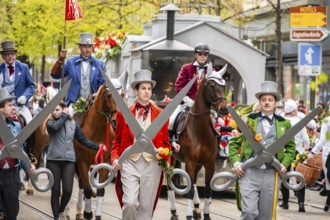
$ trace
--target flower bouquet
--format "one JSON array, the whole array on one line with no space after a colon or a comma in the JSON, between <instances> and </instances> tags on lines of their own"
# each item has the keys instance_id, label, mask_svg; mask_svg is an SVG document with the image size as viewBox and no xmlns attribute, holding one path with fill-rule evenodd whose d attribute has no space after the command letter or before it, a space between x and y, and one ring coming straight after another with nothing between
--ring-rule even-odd
<instances>
[{"instance_id":1,"label":"flower bouquet","mask_svg":"<svg viewBox=\"0 0 330 220\"><path fill-rule=\"evenodd\" d=\"M77 113L82 113L87 111L88 109L88 104L85 98L84 97L80 97L72 106L74 111Z\"/></svg>"},{"instance_id":2,"label":"flower bouquet","mask_svg":"<svg viewBox=\"0 0 330 220\"><path fill-rule=\"evenodd\" d=\"M174 167L168 163L168 161L171 156L173 152L166 148L161 147L157 149L158 151L156 157L158 160L158 164L161 168L165 174L166 175L167 187L168 191L170 189L169 184L173 175L173 171Z\"/></svg>"},{"instance_id":3,"label":"flower bouquet","mask_svg":"<svg viewBox=\"0 0 330 220\"><path fill-rule=\"evenodd\" d=\"M303 163L307 158L307 155L304 153L300 154L297 154L295 160L292 161L291 166L292 168L296 168L296 167L299 163Z\"/></svg>"},{"instance_id":4,"label":"flower bouquet","mask_svg":"<svg viewBox=\"0 0 330 220\"><path fill-rule=\"evenodd\" d=\"M121 52L122 48L122 42L125 38L126 34L127 33L121 32L117 34L113 34L115 33L110 34L106 37L95 38L94 41L95 45L93 47L93 53L96 58L104 60L107 62L119 56Z\"/></svg>"}]
</instances>

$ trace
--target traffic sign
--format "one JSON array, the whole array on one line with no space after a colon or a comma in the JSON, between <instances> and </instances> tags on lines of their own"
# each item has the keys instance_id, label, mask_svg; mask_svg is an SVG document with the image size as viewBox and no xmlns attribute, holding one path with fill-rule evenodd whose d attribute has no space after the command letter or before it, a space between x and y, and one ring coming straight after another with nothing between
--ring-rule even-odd
<instances>
[{"instance_id":1,"label":"traffic sign","mask_svg":"<svg viewBox=\"0 0 330 220\"><path fill-rule=\"evenodd\" d=\"M298 74L302 76L317 76L321 73L322 57L322 48L321 44L313 43L299 43L298 46Z\"/></svg>"},{"instance_id":2,"label":"traffic sign","mask_svg":"<svg viewBox=\"0 0 330 220\"><path fill-rule=\"evenodd\" d=\"M328 37L329 33L327 30L314 28L307 28L303 29L291 29L290 34L290 40L293 41L321 41Z\"/></svg>"},{"instance_id":3,"label":"traffic sign","mask_svg":"<svg viewBox=\"0 0 330 220\"><path fill-rule=\"evenodd\" d=\"M291 27L308 27L312 26L317 27L321 27L326 26L326 19L327 15L326 10L326 6L300 6L296 7L291 7L290 10L290 21Z\"/></svg>"}]
</instances>

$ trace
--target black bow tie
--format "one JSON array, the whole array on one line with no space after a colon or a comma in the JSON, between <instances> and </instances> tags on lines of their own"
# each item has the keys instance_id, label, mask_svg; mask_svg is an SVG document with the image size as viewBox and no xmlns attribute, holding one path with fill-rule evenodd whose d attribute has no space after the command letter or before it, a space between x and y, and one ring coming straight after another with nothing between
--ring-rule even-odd
<instances>
[{"instance_id":1,"label":"black bow tie","mask_svg":"<svg viewBox=\"0 0 330 220\"><path fill-rule=\"evenodd\" d=\"M266 116L261 116L261 119L264 120L264 119L268 121L270 123L272 123L272 119L265 115Z\"/></svg>"},{"instance_id":2,"label":"black bow tie","mask_svg":"<svg viewBox=\"0 0 330 220\"><path fill-rule=\"evenodd\" d=\"M91 57L85 58L81 56L80 58L82 62L90 62L91 64L92 60Z\"/></svg>"},{"instance_id":3,"label":"black bow tie","mask_svg":"<svg viewBox=\"0 0 330 220\"><path fill-rule=\"evenodd\" d=\"M197 66L198 68L198 70L203 69L207 68L205 67L207 66Z\"/></svg>"}]
</instances>

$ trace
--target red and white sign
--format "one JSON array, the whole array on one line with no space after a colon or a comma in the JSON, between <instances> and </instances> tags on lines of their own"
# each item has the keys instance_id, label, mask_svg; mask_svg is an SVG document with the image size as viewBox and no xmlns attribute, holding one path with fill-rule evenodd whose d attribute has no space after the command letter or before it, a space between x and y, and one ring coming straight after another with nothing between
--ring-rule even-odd
<instances>
[{"instance_id":1,"label":"red and white sign","mask_svg":"<svg viewBox=\"0 0 330 220\"><path fill-rule=\"evenodd\" d=\"M291 41L321 41L328 37L328 32L327 30L319 29L309 29L305 28L307 29L291 29L290 33L290 37Z\"/></svg>"}]
</instances>

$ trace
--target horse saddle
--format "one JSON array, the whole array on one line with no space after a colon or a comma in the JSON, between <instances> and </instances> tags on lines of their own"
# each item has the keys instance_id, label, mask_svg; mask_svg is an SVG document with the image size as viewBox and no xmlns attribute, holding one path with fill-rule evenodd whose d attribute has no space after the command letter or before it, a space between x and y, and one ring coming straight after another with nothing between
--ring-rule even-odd
<instances>
[{"instance_id":1,"label":"horse saddle","mask_svg":"<svg viewBox=\"0 0 330 220\"><path fill-rule=\"evenodd\" d=\"M187 116L190 109L189 107L186 107L184 110L179 113L174 122L173 130L174 130L178 137L180 137L179 136L187 126Z\"/></svg>"},{"instance_id":2,"label":"horse saddle","mask_svg":"<svg viewBox=\"0 0 330 220\"><path fill-rule=\"evenodd\" d=\"M83 125L87 115L87 112L80 112L82 113L78 112L80 113L75 113L73 116L74 121L81 127L83 126L81 125Z\"/></svg>"}]
</instances>

